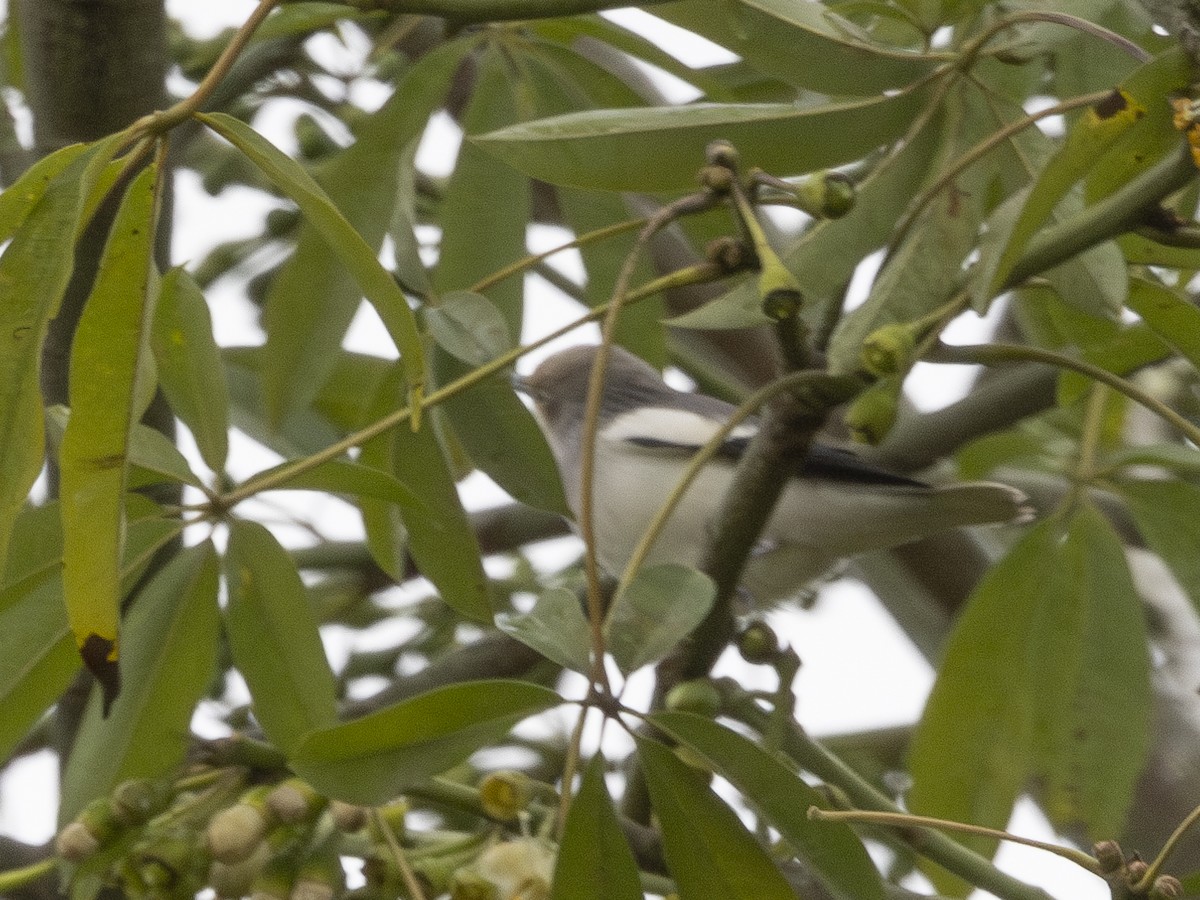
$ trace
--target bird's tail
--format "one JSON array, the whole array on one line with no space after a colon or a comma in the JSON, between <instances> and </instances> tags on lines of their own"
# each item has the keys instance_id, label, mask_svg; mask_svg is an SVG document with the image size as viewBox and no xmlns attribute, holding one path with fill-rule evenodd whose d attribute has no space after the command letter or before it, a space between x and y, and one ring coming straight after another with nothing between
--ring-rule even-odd
<instances>
[{"instance_id":1,"label":"bird's tail","mask_svg":"<svg viewBox=\"0 0 1200 900\"><path fill-rule=\"evenodd\" d=\"M930 492L931 511L949 527L995 523L1020 523L1032 518L1034 512L1024 493L1010 486L992 482L971 482L934 487Z\"/></svg>"}]
</instances>

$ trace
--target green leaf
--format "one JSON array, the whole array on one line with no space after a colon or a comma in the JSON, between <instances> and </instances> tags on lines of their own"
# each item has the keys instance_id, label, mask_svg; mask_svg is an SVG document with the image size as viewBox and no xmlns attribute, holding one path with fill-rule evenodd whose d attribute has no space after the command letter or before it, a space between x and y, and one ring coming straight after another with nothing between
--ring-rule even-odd
<instances>
[{"instance_id":1,"label":"green leaf","mask_svg":"<svg viewBox=\"0 0 1200 900\"><path fill-rule=\"evenodd\" d=\"M557 184L604 190L671 191L690 188L703 161L703 149L711 140L726 139L739 148L744 164L758 166L779 175L796 174L847 162L902 135L927 97L922 90L891 96L820 103L811 99L794 104L695 104L683 106L587 111L508 127L474 139L475 143L527 174Z\"/></svg>"},{"instance_id":2,"label":"green leaf","mask_svg":"<svg viewBox=\"0 0 1200 900\"><path fill-rule=\"evenodd\" d=\"M1118 833L1147 746L1150 699L1145 625L1119 541L1098 512L1084 504L1066 523L1054 517L1033 528L983 580L952 634L939 675L912 744L909 766L915 782L909 797L913 812L998 828L1004 828L1017 795L1032 777L1041 780L1045 811L1059 828L1082 825L1091 836ZM970 838L966 842L986 851L993 843ZM939 886L948 888L943 872Z\"/></svg>"},{"instance_id":3,"label":"green leaf","mask_svg":"<svg viewBox=\"0 0 1200 900\"><path fill-rule=\"evenodd\" d=\"M496 625L498 629L520 641L558 664L581 673L588 673L590 665L590 629L578 597L574 592L562 587L553 587L541 592L532 611L523 614L503 612L496 615Z\"/></svg>"},{"instance_id":4,"label":"green leaf","mask_svg":"<svg viewBox=\"0 0 1200 900\"><path fill-rule=\"evenodd\" d=\"M663 564L642 569L614 601L605 624L606 645L621 671L627 675L665 655L704 620L714 601L716 590L711 578L695 569L677 564Z\"/></svg>"},{"instance_id":5,"label":"green leaf","mask_svg":"<svg viewBox=\"0 0 1200 900\"><path fill-rule=\"evenodd\" d=\"M222 113L198 113L196 117L235 146L281 190L299 206L306 220L325 242L350 273L359 288L375 308L401 354L407 383L411 389L424 384L424 352L414 315L392 275L381 266L373 249L338 210L328 196L299 163L289 158L240 120ZM312 286L304 283L302 297Z\"/></svg>"},{"instance_id":6,"label":"green leaf","mask_svg":"<svg viewBox=\"0 0 1200 900\"><path fill-rule=\"evenodd\" d=\"M295 251L279 271L268 292L263 318L267 336L263 360L265 397L271 421L277 424L310 404L335 365L347 327L357 311L367 284L348 262L344 268L337 259L345 253L330 242L323 226L314 220L301 227ZM376 255L395 213L402 186L402 166L410 163L405 146L418 140L432 112L441 104L469 43L455 40L422 57L405 72L390 100L364 122L351 146L320 165L314 177L327 196ZM403 311L395 309L396 327L409 328L407 303ZM399 302L399 289L389 290L387 303Z\"/></svg>"},{"instance_id":7,"label":"green leaf","mask_svg":"<svg viewBox=\"0 0 1200 900\"><path fill-rule=\"evenodd\" d=\"M1097 153L1098 159L1087 175L1085 190L1087 202L1094 203L1114 192L1178 147L1181 133L1173 124L1174 112L1171 104L1163 99L1187 90L1192 80L1191 64L1186 53L1177 43L1130 75L1121 85L1144 111L1133 125L1122 134L1112 145Z\"/></svg>"},{"instance_id":8,"label":"green leaf","mask_svg":"<svg viewBox=\"0 0 1200 900\"><path fill-rule=\"evenodd\" d=\"M572 802L566 819L556 861L550 900L642 900L643 896L636 863L616 816L604 782L604 758L596 755L586 768L578 791Z\"/></svg>"},{"instance_id":9,"label":"green leaf","mask_svg":"<svg viewBox=\"0 0 1200 900\"><path fill-rule=\"evenodd\" d=\"M443 401L441 406L454 429L454 433L477 466L516 499L528 505L566 516L570 514L552 452L534 418L518 397L505 375L496 374ZM440 378L466 370L445 359L443 354L436 354Z\"/></svg>"},{"instance_id":10,"label":"green leaf","mask_svg":"<svg viewBox=\"0 0 1200 900\"><path fill-rule=\"evenodd\" d=\"M637 738L638 754L644 770L654 812L661 826L664 852L681 900L795 900L795 894L764 850L747 831L736 813L711 791L703 778L663 745L650 739Z\"/></svg>"},{"instance_id":11,"label":"green leaf","mask_svg":"<svg viewBox=\"0 0 1200 900\"><path fill-rule=\"evenodd\" d=\"M665 308L661 297L653 297L622 308L614 333L614 341L658 368L668 364L665 330L660 323ZM634 232L590 244L580 249L586 272L585 296L587 304L593 308L610 300L618 277L636 238ZM577 235L608 226L630 216L630 211L623 197L589 191L559 188L557 195L567 223ZM632 284L645 283L656 275L647 254L642 253L634 270Z\"/></svg>"},{"instance_id":12,"label":"green leaf","mask_svg":"<svg viewBox=\"0 0 1200 900\"><path fill-rule=\"evenodd\" d=\"M408 533L409 549L420 570L438 589L444 601L462 616L478 622L491 622L492 612L486 577L481 564L479 545L463 507L449 467L434 428L428 425L415 434L406 422L388 432L390 447L389 470L424 504L426 512L419 515L401 514ZM382 385L377 395L372 417L378 419L394 408L397 398L396 377Z\"/></svg>"},{"instance_id":13,"label":"green leaf","mask_svg":"<svg viewBox=\"0 0 1200 900\"><path fill-rule=\"evenodd\" d=\"M1169 348L1158 335L1142 322L1120 329L1110 339L1084 348L1082 355L1085 360L1118 375L1126 375L1169 356ZM1062 406L1077 402L1095 383L1088 377L1076 372L1064 371L1059 376L1058 403Z\"/></svg>"},{"instance_id":14,"label":"green leaf","mask_svg":"<svg viewBox=\"0 0 1200 900\"><path fill-rule=\"evenodd\" d=\"M245 679L252 695L255 716L270 740L284 752L291 752L307 732L331 725L335 720L335 684L303 585L289 556L267 529L255 523L240 520L232 522L226 560L226 577L230 596L224 619L234 662Z\"/></svg>"},{"instance_id":15,"label":"green leaf","mask_svg":"<svg viewBox=\"0 0 1200 900\"><path fill-rule=\"evenodd\" d=\"M44 195L55 179L88 150L89 144L75 144L63 148L42 158L27 169L17 180L0 194L0 241L9 239L23 223L33 208Z\"/></svg>"},{"instance_id":16,"label":"green leaf","mask_svg":"<svg viewBox=\"0 0 1200 900\"><path fill-rule=\"evenodd\" d=\"M700 755L746 797L817 874L847 900L880 900L884 895L880 876L860 840L847 825L809 821L807 814L809 807L829 808L820 794L759 745L709 719L683 712L659 712L650 717L651 722Z\"/></svg>"},{"instance_id":17,"label":"green leaf","mask_svg":"<svg viewBox=\"0 0 1200 900\"><path fill-rule=\"evenodd\" d=\"M1200 369L1200 309L1185 300L1174 291L1160 284L1139 278L1131 279L1127 305L1161 338L1187 359L1193 367Z\"/></svg>"},{"instance_id":18,"label":"green leaf","mask_svg":"<svg viewBox=\"0 0 1200 900\"><path fill-rule=\"evenodd\" d=\"M535 684L498 680L455 684L419 696L347 723L324 728L306 735L289 757L290 766L325 796L366 805L378 805L410 786L455 766L479 748L504 736L516 722L563 702L557 693Z\"/></svg>"},{"instance_id":19,"label":"green leaf","mask_svg":"<svg viewBox=\"0 0 1200 900\"><path fill-rule=\"evenodd\" d=\"M1200 451L1179 444L1159 443L1118 448L1104 456L1104 467L1112 468L1147 465L1161 467L1185 477L1200 477Z\"/></svg>"},{"instance_id":20,"label":"green leaf","mask_svg":"<svg viewBox=\"0 0 1200 900\"><path fill-rule=\"evenodd\" d=\"M483 366L512 348L513 342L507 322L496 305L483 295L464 290L455 290L444 294L436 305L430 305L425 308L425 323L439 346L458 360L472 367Z\"/></svg>"},{"instance_id":21,"label":"green leaf","mask_svg":"<svg viewBox=\"0 0 1200 900\"><path fill-rule=\"evenodd\" d=\"M1054 209L1070 190L1098 160L1103 151L1113 144L1145 113L1145 109L1127 92L1115 89L1109 97L1086 109L1071 129L1061 148L1043 169L1023 196L1024 200L1007 235L1007 241L991 274L989 296L998 293L1033 235L1050 217Z\"/></svg>"},{"instance_id":22,"label":"green leaf","mask_svg":"<svg viewBox=\"0 0 1200 900\"><path fill-rule=\"evenodd\" d=\"M415 156L419 143L415 138L405 148L400 161L395 208L388 232L392 239L394 268L397 279L408 292L427 298L433 293L432 281L420 253L420 245L416 235L418 194L416 180Z\"/></svg>"},{"instance_id":23,"label":"green leaf","mask_svg":"<svg viewBox=\"0 0 1200 900\"><path fill-rule=\"evenodd\" d=\"M999 291L1033 235L1049 218L1054 209L1074 185L1090 173L1105 172L1106 152L1130 135L1136 138L1146 129L1145 121L1150 110L1162 110L1150 127L1169 126L1168 107L1162 101L1163 96L1186 85L1188 78L1181 54L1171 51L1138 70L1106 99L1090 107L1079 116L1059 150L1043 168L1032 184L991 277L989 296ZM1113 182L1113 187L1125 183L1136 172L1124 169Z\"/></svg>"},{"instance_id":24,"label":"green leaf","mask_svg":"<svg viewBox=\"0 0 1200 900\"><path fill-rule=\"evenodd\" d=\"M219 629L217 598L219 562L210 542L180 551L139 593L123 626L125 651L121 660L126 687L107 718L103 717L98 696L93 692L64 775L60 821L69 821L93 798L108 794L119 782L132 778L156 778L171 772L181 763L190 744L190 722L196 704L210 686L216 670Z\"/></svg>"},{"instance_id":25,"label":"green leaf","mask_svg":"<svg viewBox=\"0 0 1200 900\"><path fill-rule=\"evenodd\" d=\"M230 414L232 425L285 458L293 458L318 452L345 435L323 413L312 409L299 410L276 428L269 422L261 377L262 347L231 347L222 349L231 402ZM373 385L363 384L358 389L360 403L364 398L364 392L372 391Z\"/></svg>"},{"instance_id":26,"label":"green leaf","mask_svg":"<svg viewBox=\"0 0 1200 900\"><path fill-rule=\"evenodd\" d=\"M42 467L44 443L39 384L40 354L49 320L55 316L73 269L75 236L81 224L85 199L120 143L118 138L109 138L91 145L73 157L28 211L0 260L0 333L10 336L0 351L0 560L6 551L13 521ZM12 213L14 223L21 217Z\"/></svg>"},{"instance_id":27,"label":"green leaf","mask_svg":"<svg viewBox=\"0 0 1200 900\"><path fill-rule=\"evenodd\" d=\"M157 167L149 165L133 179L116 214L95 281L77 327L71 354L69 395L72 412L63 436L60 457L64 552L64 589L69 621L85 662L105 690L106 710L120 690L118 671L119 570L123 529L122 500L127 484L130 439L154 385L146 382L145 369L156 297L156 276L152 262L157 206Z\"/></svg>"},{"instance_id":28,"label":"green leaf","mask_svg":"<svg viewBox=\"0 0 1200 900\"><path fill-rule=\"evenodd\" d=\"M474 92L462 118L466 135L437 213L443 232L433 284L441 292L466 288L526 255L526 229L530 212L529 179L483 152L472 140L476 135L512 124L522 118L511 75L512 67L505 50L489 45L479 58ZM504 317L510 339L521 334L523 292L522 278L510 278L487 290ZM446 384L448 379L442 376L439 383Z\"/></svg>"},{"instance_id":29,"label":"green leaf","mask_svg":"<svg viewBox=\"0 0 1200 900\"><path fill-rule=\"evenodd\" d=\"M366 544L371 556L384 572L397 582L402 580L405 573L407 557L408 535L399 507L395 504L369 496L359 495L358 503L366 536ZM359 463L386 473L392 470L394 439L390 432L374 438L362 445L358 459Z\"/></svg>"},{"instance_id":30,"label":"green leaf","mask_svg":"<svg viewBox=\"0 0 1200 900\"><path fill-rule=\"evenodd\" d=\"M468 142L463 145L438 213L444 231L435 278L436 288L445 291L466 287L525 256L529 203L529 180ZM440 405L454 434L473 463L517 499L529 505L565 514L567 509L551 453L539 428L503 375L497 374L447 399ZM447 385L511 346L512 337L520 334L524 291L521 278L509 278L487 289L493 308L454 292L428 308L427 322L444 349L433 353L433 374L438 385ZM519 117L520 84L513 85L505 52L490 46L480 59L477 88L464 115L464 128L469 136L513 122ZM465 347L461 327L447 320L463 322L470 316L474 348Z\"/></svg>"},{"instance_id":31,"label":"green leaf","mask_svg":"<svg viewBox=\"0 0 1200 900\"><path fill-rule=\"evenodd\" d=\"M191 431L206 465L215 472L222 473L227 459L230 397L220 350L213 336L211 316L203 292L193 279L181 268L174 268L165 274L161 283L157 313L152 334L152 344L160 383L173 411Z\"/></svg>"},{"instance_id":32,"label":"green leaf","mask_svg":"<svg viewBox=\"0 0 1200 900\"><path fill-rule=\"evenodd\" d=\"M846 21L822 4L789 2L785 0L740 0L731 10L738 27L738 46L747 60L760 70L803 88L831 95L876 95L887 89L902 87L928 75L940 63L937 58L858 39L851 32Z\"/></svg>"},{"instance_id":33,"label":"green leaf","mask_svg":"<svg viewBox=\"0 0 1200 900\"><path fill-rule=\"evenodd\" d=\"M1043 688L1034 733L1037 770L1046 774L1043 805L1051 821L1062 829L1082 824L1093 841L1120 831L1149 745L1152 701L1146 624L1120 540L1100 511L1084 504L1070 522L1050 618L1041 623L1046 644L1036 682Z\"/></svg>"},{"instance_id":34,"label":"green leaf","mask_svg":"<svg viewBox=\"0 0 1200 900\"><path fill-rule=\"evenodd\" d=\"M42 714L58 699L80 668L80 659L68 625L63 599L61 574L62 554L61 518L58 502L24 510L16 522L0 597L0 758L6 758ZM150 560L151 551L177 530L177 524L158 518L158 506L134 494L127 499L126 516L129 523L122 583L124 592L139 578Z\"/></svg>"},{"instance_id":35,"label":"green leaf","mask_svg":"<svg viewBox=\"0 0 1200 900\"><path fill-rule=\"evenodd\" d=\"M128 489L168 481L200 487L203 483L191 470L185 457L164 434L138 421L131 432L128 448L128 458L131 468L128 475ZM57 404L46 408L45 415L47 435L52 445L60 447L70 418L70 408Z\"/></svg>"},{"instance_id":36,"label":"green leaf","mask_svg":"<svg viewBox=\"0 0 1200 900\"><path fill-rule=\"evenodd\" d=\"M1116 483L1139 529L1149 545L1166 563L1185 590L1196 608L1200 610L1200 555L1195 551L1200 541L1200 520L1195 513L1200 507L1200 488L1186 482L1174 480L1167 481L1123 479ZM1188 450L1194 465L1200 465L1200 452Z\"/></svg>"},{"instance_id":37,"label":"green leaf","mask_svg":"<svg viewBox=\"0 0 1200 900\"><path fill-rule=\"evenodd\" d=\"M69 629L63 604L61 576L54 572L42 572L4 590L4 605L0 610L0 758L6 759L42 714L57 700L79 670L81 662Z\"/></svg>"}]
</instances>

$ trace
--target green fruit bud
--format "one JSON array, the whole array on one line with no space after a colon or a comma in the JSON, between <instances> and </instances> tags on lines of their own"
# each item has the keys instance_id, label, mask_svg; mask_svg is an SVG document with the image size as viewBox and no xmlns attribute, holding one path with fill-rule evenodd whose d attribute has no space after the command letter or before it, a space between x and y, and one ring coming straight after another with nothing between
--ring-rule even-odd
<instances>
[{"instance_id":1,"label":"green fruit bud","mask_svg":"<svg viewBox=\"0 0 1200 900\"><path fill-rule=\"evenodd\" d=\"M854 401L846 412L844 420L854 439L862 443L877 444L888 434L895 422L898 413L900 381L892 379L885 379L871 386Z\"/></svg>"},{"instance_id":2,"label":"green fruit bud","mask_svg":"<svg viewBox=\"0 0 1200 900\"><path fill-rule=\"evenodd\" d=\"M856 195L853 183L847 176L836 172L817 173L796 185L795 192L799 204L805 211L818 218L839 218L849 212L855 204Z\"/></svg>"},{"instance_id":3,"label":"green fruit bud","mask_svg":"<svg viewBox=\"0 0 1200 900\"><path fill-rule=\"evenodd\" d=\"M777 636L771 627L762 621L756 621L747 625L737 637L737 648L743 659L752 664L769 664L775 661L780 651L780 644Z\"/></svg>"},{"instance_id":4,"label":"green fruit bud","mask_svg":"<svg viewBox=\"0 0 1200 900\"><path fill-rule=\"evenodd\" d=\"M914 331L910 326L902 324L890 324L877 329L866 338L860 351L860 361L864 369L872 375L882 378L906 373L915 362L916 338Z\"/></svg>"},{"instance_id":5,"label":"green fruit bud","mask_svg":"<svg viewBox=\"0 0 1200 900\"><path fill-rule=\"evenodd\" d=\"M166 790L162 784L146 779L133 779L121 783L114 789L111 797L113 814L117 821L123 825L133 826L145 823L165 804Z\"/></svg>"},{"instance_id":6,"label":"green fruit bud","mask_svg":"<svg viewBox=\"0 0 1200 900\"><path fill-rule=\"evenodd\" d=\"M707 679L696 679L676 685L669 691L665 701L668 709L678 711L689 712L709 718L714 718L720 713L722 704L721 697L714 685Z\"/></svg>"},{"instance_id":7,"label":"green fruit bud","mask_svg":"<svg viewBox=\"0 0 1200 900\"><path fill-rule=\"evenodd\" d=\"M488 774L479 785L481 803L486 814L497 820L505 822L515 821L527 808L533 793L531 780L528 775L518 771L503 770Z\"/></svg>"}]
</instances>

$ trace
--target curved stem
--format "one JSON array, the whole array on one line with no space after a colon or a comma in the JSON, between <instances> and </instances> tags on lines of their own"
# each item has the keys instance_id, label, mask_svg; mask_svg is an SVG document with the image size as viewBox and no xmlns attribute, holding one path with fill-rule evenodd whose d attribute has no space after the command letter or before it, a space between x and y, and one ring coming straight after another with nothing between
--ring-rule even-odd
<instances>
[{"instance_id":1,"label":"curved stem","mask_svg":"<svg viewBox=\"0 0 1200 900\"><path fill-rule=\"evenodd\" d=\"M628 587L642 566L669 518L698 474L715 455L732 432L771 398L785 391L829 381L830 375L809 370L790 374L758 390L739 406L733 414L691 458L678 483L659 509L637 545L622 574L616 592L618 596Z\"/></svg>"},{"instance_id":2,"label":"curved stem","mask_svg":"<svg viewBox=\"0 0 1200 900\"><path fill-rule=\"evenodd\" d=\"M924 360L935 363L959 363L993 365L1025 360L1045 363L1078 372L1112 388L1152 411L1183 433L1193 443L1200 447L1200 429L1167 405L1127 380L1087 361L1040 348L1008 344L992 344L955 346L939 344Z\"/></svg>"},{"instance_id":3,"label":"curved stem","mask_svg":"<svg viewBox=\"0 0 1200 900\"><path fill-rule=\"evenodd\" d=\"M134 128L160 132L165 132L188 120L194 113L198 112L226 76L252 38L254 33L270 13L283 0L260 0L258 5L235 34L193 93L188 97L166 110L148 115L134 124Z\"/></svg>"},{"instance_id":4,"label":"curved stem","mask_svg":"<svg viewBox=\"0 0 1200 900\"><path fill-rule=\"evenodd\" d=\"M905 215L897 227L893 245L899 243L920 214L938 194L968 167L1021 131L1042 119L1078 108L1092 105L1111 95L1111 89L1072 98L1041 110L1014 121L991 134L954 161L946 171L931 185L921 193L915 203Z\"/></svg>"},{"instance_id":5,"label":"curved stem","mask_svg":"<svg viewBox=\"0 0 1200 900\"><path fill-rule=\"evenodd\" d=\"M1000 830L926 816L880 811L852 810L825 810L814 806L809 808L807 815L809 820L882 825L898 828L924 827L970 835L991 838L1034 848L1059 856L1072 862L1093 874L1099 875L1096 859L1076 849L1027 838Z\"/></svg>"},{"instance_id":6,"label":"curved stem","mask_svg":"<svg viewBox=\"0 0 1200 900\"><path fill-rule=\"evenodd\" d=\"M587 604L592 647L592 683L604 687L610 693L604 662L604 605L601 587L594 521L594 486L596 443L606 370L611 352L611 345L621 309L627 301L628 285L641 252L653 235L664 226L685 214L708 208L714 202L711 195L703 193L682 198L660 209L646 221L626 257L615 283L612 300L608 303L602 326L602 340L592 365L586 398L580 448L580 492L577 524L585 547L584 566L587 583Z\"/></svg>"},{"instance_id":7,"label":"curved stem","mask_svg":"<svg viewBox=\"0 0 1200 900\"><path fill-rule=\"evenodd\" d=\"M468 290L476 293L480 293L506 279L536 266L551 256L572 248L578 248L622 234L645 225L647 220L644 217L621 222L583 234L570 241L538 254L525 257L489 275L472 285Z\"/></svg>"},{"instance_id":8,"label":"curved stem","mask_svg":"<svg viewBox=\"0 0 1200 900\"><path fill-rule=\"evenodd\" d=\"M282 488L293 478L343 454L369 440L408 420L412 414L410 406L399 409L313 454L288 465L276 467L258 476L254 476L232 490L218 496L211 506L223 512L261 492ZM523 355L548 343L587 323L597 320L606 314L609 304L602 304L572 322L534 342L515 348L426 396L422 406L429 408L473 386L510 366ZM715 264L706 263L677 271L653 280L628 295L625 303L630 304L673 288L725 278L728 273Z\"/></svg>"},{"instance_id":9,"label":"curved stem","mask_svg":"<svg viewBox=\"0 0 1200 900\"><path fill-rule=\"evenodd\" d=\"M1106 41L1124 51L1139 62L1146 63L1153 57L1144 48L1124 36L1085 19L1065 13L1049 11L1022 11L1007 16L995 22L982 33L970 41L964 48L963 61L968 67L985 45L995 36L1017 24L1043 22L1061 25L1075 29Z\"/></svg>"},{"instance_id":10,"label":"curved stem","mask_svg":"<svg viewBox=\"0 0 1200 900\"><path fill-rule=\"evenodd\" d=\"M1149 865L1141 879L1131 889L1133 894L1138 896L1149 891L1157 878L1170 854L1188 831L1200 822L1200 807L1196 807L1173 832L1164 844L1159 853Z\"/></svg>"},{"instance_id":11,"label":"curved stem","mask_svg":"<svg viewBox=\"0 0 1200 900\"><path fill-rule=\"evenodd\" d=\"M0 872L0 893L5 895L32 882L48 876L54 872L58 862L57 857L51 857L21 868Z\"/></svg>"},{"instance_id":12,"label":"curved stem","mask_svg":"<svg viewBox=\"0 0 1200 900\"><path fill-rule=\"evenodd\" d=\"M900 835L916 852L977 887L1006 900L1051 900L1047 893L998 869L992 862L940 832L923 828L901 830ZM811 739L794 720L787 722L783 737L783 752L799 766L829 784L841 789L856 807L895 814L904 813L894 802L818 742ZM726 678L716 681L725 713L763 734L770 726L769 713L734 680Z\"/></svg>"}]
</instances>

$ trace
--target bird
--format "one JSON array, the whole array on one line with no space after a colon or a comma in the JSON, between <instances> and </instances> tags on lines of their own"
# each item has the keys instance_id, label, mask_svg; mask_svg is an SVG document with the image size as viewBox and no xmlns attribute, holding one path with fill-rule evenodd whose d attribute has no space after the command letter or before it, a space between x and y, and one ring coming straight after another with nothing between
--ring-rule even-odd
<instances>
[{"instance_id":1,"label":"bird","mask_svg":"<svg viewBox=\"0 0 1200 900\"><path fill-rule=\"evenodd\" d=\"M1031 515L1024 493L1004 484L980 481L933 486L873 465L848 448L814 441L785 487L747 567L742 585L757 599L770 604L800 592L842 560L859 553L896 547L959 526L1024 521ZM666 384L654 367L620 346L612 345L601 398L594 451L593 512L597 559L610 576L619 577L651 521L679 482L692 456L730 419L737 407L711 396L678 390ZM526 394L555 458L569 505L577 521L580 514L580 477L586 398L598 346L578 345L549 356L529 376L515 378L518 389ZM749 418L735 428L690 485L647 556L645 564L673 563L697 566L740 458L759 425Z\"/></svg>"}]
</instances>

